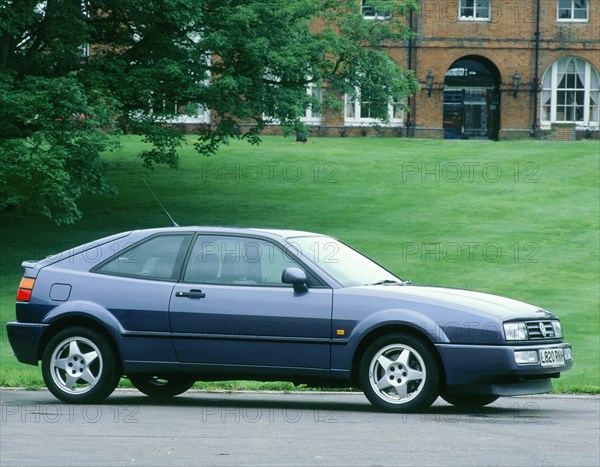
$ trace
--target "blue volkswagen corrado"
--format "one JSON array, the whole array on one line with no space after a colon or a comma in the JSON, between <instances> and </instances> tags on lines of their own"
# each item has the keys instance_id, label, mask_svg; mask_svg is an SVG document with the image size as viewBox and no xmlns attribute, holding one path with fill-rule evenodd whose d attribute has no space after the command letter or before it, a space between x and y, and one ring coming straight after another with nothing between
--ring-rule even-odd
<instances>
[{"instance_id":1,"label":"blue volkswagen corrado","mask_svg":"<svg viewBox=\"0 0 600 467\"><path fill-rule=\"evenodd\" d=\"M17 293L16 322L7 323L8 337L19 362L35 365L41 360L45 384L56 397L71 404L101 401L111 394L123 374L142 392L153 397L171 397L185 392L194 382L227 379L282 380L328 387L360 387L375 407L396 412L419 410L427 407L439 396L457 406L483 406L501 397L550 392L551 380L572 367L572 347L563 341L563 332L558 318L546 310L511 299L469 291L431 287L412 286L348 246L331 237L300 231L204 227L172 227L128 232L108 237L41 260L23 262L25 272Z\"/></svg>"}]
</instances>

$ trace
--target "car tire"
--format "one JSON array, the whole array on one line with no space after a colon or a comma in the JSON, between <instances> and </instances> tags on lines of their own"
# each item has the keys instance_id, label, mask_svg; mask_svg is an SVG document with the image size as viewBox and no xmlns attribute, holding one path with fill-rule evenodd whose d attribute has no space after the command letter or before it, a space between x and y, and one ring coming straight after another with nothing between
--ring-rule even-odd
<instances>
[{"instance_id":1,"label":"car tire","mask_svg":"<svg viewBox=\"0 0 600 467\"><path fill-rule=\"evenodd\" d=\"M116 353L107 338L101 333L93 329L79 326L65 329L54 335L49 341L44 350L42 358L42 372L45 383L50 392L61 401L68 403L91 403L100 402L107 398L114 390L120 378L120 365Z\"/></svg>"},{"instance_id":2,"label":"car tire","mask_svg":"<svg viewBox=\"0 0 600 467\"><path fill-rule=\"evenodd\" d=\"M439 378L439 367L432 349L422 340L410 334L394 333L379 338L372 343L363 354L360 364L360 382L365 395L374 406L385 411L398 412L411 412L425 409L430 406L438 396Z\"/></svg>"},{"instance_id":3,"label":"car tire","mask_svg":"<svg viewBox=\"0 0 600 467\"><path fill-rule=\"evenodd\" d=\"M499 398L499 396L493 395L464 394L463 394L441 394L441 397L448 403L460 408L476 408L485 406L494 402Z\"/></svg>"},{"instance_id":4,"label":"car tire","mask_svg":"<svg viewBox=\"0 0 600 467\"><path fill-rule=\"evenodd\" d=\"M168 398L176 396L185 392L193 386L195 379L190 377L179 375L175 375L167 377L161 377L148 374L133 374L128 376L131 382L139 391L152 398Z\"/></svg>"}]
</instances>

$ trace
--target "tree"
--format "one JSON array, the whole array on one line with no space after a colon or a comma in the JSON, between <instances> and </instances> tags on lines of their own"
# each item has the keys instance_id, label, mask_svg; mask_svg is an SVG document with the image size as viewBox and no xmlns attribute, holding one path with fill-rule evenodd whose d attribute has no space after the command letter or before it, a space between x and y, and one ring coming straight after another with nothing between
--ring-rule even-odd
<instances>
[{"instance_id":1,"label":"tree","mask_svg":"<svg viewBox=\"0 0 600 467\"><path fill-rule=\"evenodd\" d=\"M369 2L370 7L386 13L371 20L365 20L357 0L51 0L2 0L0 4L0 149L1 153L0 210L27 206L61 223L72 223L80 217L76 202L83 193L111 193L100 153L114 143L120 131L142 134L153 148L140 154L144 165L167 164L176 168L182 136L172 125L165 124L182 108L204 107L212 111L214 124L200 134L195 146L201 154L212 155L227 138L240 138L257 145L260 132L270 118L297 132L307 106L340 106L340 95L355 91L372 104L372 113L385 121L388 100L412 94L419 87L411 73L405 72L384 53L385 43L405 40L411 33L403 21L406 11L416 6L414 0L386 0ZM308 83L315 83L327 90L325 103L315 102L306 91ZM250 130L241 132L239 121L254 122ZM36 202L30 203L30 193L41 193Z\"/></svg>"}]
</instances>

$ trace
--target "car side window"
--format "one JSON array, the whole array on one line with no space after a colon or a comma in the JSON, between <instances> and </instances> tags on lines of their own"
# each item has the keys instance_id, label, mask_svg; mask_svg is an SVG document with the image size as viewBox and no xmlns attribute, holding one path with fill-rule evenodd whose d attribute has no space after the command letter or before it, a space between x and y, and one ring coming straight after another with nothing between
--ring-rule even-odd
<instances>
[{"instance_id":1,"label":"car side window","mask_svg":"<svg viewBox=\"0 0 600 467\"><path fill-rule=\"evenodd\" d=\"M185 271L184 280L188 282L228 285L254 285L291 287L291 285L282 283L281 278L283 270L289 267L296 267L304 269L278 246L265 240L242 237L200 235L196 240Z\"/></svg>"},{"instance_id":2,"label":"car side window","mask_svg":"<svg viewBox=\"0 0 600 467\"><path fill-rule=\"evenodd\" d=\"M99 267L94 271L106 274L155 279L174 280L178 278L184 251L184 246L188 244L190 235L162 235L153 237L132 247L127 249Z\"/></svg>"}]
</instances>

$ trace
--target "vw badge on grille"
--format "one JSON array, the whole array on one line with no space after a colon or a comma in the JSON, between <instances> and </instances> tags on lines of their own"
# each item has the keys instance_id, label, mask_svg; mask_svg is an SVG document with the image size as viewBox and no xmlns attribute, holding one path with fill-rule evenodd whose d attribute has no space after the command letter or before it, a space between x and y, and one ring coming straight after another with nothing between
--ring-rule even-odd
<instances>
[{"instance_id":1,"label":"vw badge on grille","mask_svg":"<svg viewBox=\"0 0 600 467\"><path fill-rule=\"evenodd\" d=\"M548 335L547 334L545 326L543 322L539 322L539 328L541 333L544 338Z\"/></svg>"}]
</instances>

